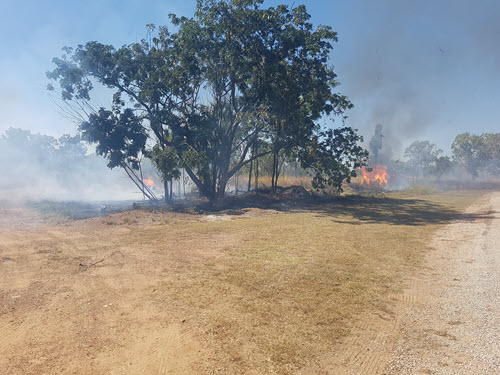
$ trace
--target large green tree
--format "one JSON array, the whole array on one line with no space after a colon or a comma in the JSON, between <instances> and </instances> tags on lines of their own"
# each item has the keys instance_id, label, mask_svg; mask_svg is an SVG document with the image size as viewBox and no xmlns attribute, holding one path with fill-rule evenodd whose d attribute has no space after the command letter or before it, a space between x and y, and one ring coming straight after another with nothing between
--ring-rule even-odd
<instances>
[{"instance_id":1,"label":"large green tree","mask_svg":"<svg viewBox=\"0 0 500 375\"><path fill-rule=\"evenodd\" d=\"M482 170L494 174L500 174L500 133L485 133L481 135L476 135L468 133L458 134L452 144L453 157L456 162L463 166L466 170L473 178L477 178Z\"/></svg>"},{"instance_id":2,"label":"large green tree","mask_svg":"<svg viewBox=\"0 0 500 375\"><path fill-rule=\"evenodd\" d=\"M338 35L327 26L314 27L304 6L291 7L284 5L262 9L263 0L197 0L197 13L191 18L169 15L173 32L163 26L157 29L151 24L146 40L117 48L96 42L65 49L64 56L54 59L55 69L47 74L50 79L58 82L62 100L68 103L85 103L82 108L89 108L93 86L98 84L114 91L111 108L101 108L89 115L80 126L89 141L98 143L98 151L109 159L111 167L119 166L132 173L141 153L155 156L164 180L174 177L170 167L174 165L185 169L202 194L214 201L223 197L228 180L245 165L265 155L272 154L275 158L273 184L277 182L277 157L281 151L297 155L311 165L311 156L304 150L323 150L323 157L329 145L317 145L331 140L317 123L322 116L342 113L353 105L335 90L338 84L328 59ZM351 166L342 162L347 158L341 158L332 163L316 163L316 167L325 166L317 175L327 179L345 176L333 168L347 169L352 174ZM360 140L351 128L349 142L339 142L343 155L349 155L356 160L355 165L363 163L364 154L352 146ZM153 145L157 151L151 153Z\"/></svg>"}]
</instances>

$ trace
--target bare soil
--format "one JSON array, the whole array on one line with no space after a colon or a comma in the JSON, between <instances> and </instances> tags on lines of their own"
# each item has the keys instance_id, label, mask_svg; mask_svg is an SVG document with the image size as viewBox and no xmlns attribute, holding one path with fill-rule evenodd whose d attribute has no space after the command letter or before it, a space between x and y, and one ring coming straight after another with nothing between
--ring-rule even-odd
<instances>
[{"instance_id":1,"label":"bare soil","mask_svg":"<svg viewBox=\"0 0 500 375\"><path fill-rule=\"evenodd\" d=\"M436 230L447 231L455 225L472 226L454 230L447 240L463 245L478 238L493 241L490 234L483 235L493 211L498 209L498 198L486 208L476 209L461 217L460 208L478 197L476 193L434 198L388 197L344 198L334 204L278 209L241 208L205 215L137 210L83 220L70 220L59 217L48 218L21 203L0 205L0 374L312 374L374 374L387 372L414 373L415 365L403 356L414 349L411 333L405 333L407 317L406 306L419 306L430 297L428 292L411 292L418 287L420 273L437 277L437 288L457 284L437 268L420 268ZM466 325L465 317L453 316L446 320L446 327L425 326L429 335L444 340ZM473 258L451 251L443 262L467 267L490 262L466 263ZM400 288L405 275L409 275L407 292ZM471 235L466 233L476 225L487 225Z\"/></svg>"},{"instance_id":2,"label":"bare soil","mask_svg":"<svg viewBox=\"0 0 500 375\"><path fill-rule=\"evenodd\" d=\"M467 215L437 231L432 240L432 250L427 254L421 267L405 276L404 287L400 292L388 294L388 298L393 301L393 308L386 314L375 314L365 313L355 324L351 333L343 342L331 361L332 374L365 374L369 375L388 374L447 374L451 375L500 374L500 239L500 193L491 193L466 210Z\"/></svg>"}]
</instances>

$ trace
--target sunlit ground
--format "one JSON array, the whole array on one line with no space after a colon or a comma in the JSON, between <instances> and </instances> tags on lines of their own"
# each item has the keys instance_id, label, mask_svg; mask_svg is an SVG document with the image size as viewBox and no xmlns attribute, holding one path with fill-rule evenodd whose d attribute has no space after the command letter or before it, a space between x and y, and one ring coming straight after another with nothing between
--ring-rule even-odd
<instances>
[{"instance_id":1,"label":"sunlit ground","mask_svg":"<svg viewBox=\"0 0 500 375\"><path fill-rule=\"evenodd\" d=\"M276 373L280 374L321 373L324 358L332 354L361 312L391 311L386 295L399 289L401 276L418 268L429 246L430 237L441 226L459 217L464 209L481 195L481 191L457 191L442 193L428 191L367 196L345 196L331 203L280 211L247 208L226 213L192 214L135 210L86 220L71 220L44 205L44 216L40 217L35 208L4 207L0 214L6 224L0 231L0 324L3 332L15 332L0 340L0 367L10 374L99 373L122 374L152 373L161 369L177 374L206 373Z\"/></svg>"}]
</instances>

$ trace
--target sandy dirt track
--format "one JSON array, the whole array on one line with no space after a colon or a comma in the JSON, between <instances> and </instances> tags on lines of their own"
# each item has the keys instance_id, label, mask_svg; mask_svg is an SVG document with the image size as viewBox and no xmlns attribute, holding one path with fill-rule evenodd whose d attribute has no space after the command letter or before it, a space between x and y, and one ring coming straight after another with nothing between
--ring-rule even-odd
<instances>
[{"instance_id":1,"label":"sandy dirt track","mask_svg":"<svg viewBox=\"0 0 500 375\"><path fill-rule=\"evenodd\" d=\"M491 193L466 211L477 219L471 220L460 220L444 227L436 233L433 242L433 250L428 253L424 266L417 274L408 275L405 281L405 288L402 292L388 296L394 303L393 309L385 315L364 316L354 326L351 333L332 360L331 374L395 375L400 374L446 374L455 375L500 374L500 193Z\"/></svg>"},{"instance_id":2,"label":"sandy dirt track","mask_svg":"<svg viewBox=\"0 0 500 375\"><path fill-rule=\"evenodd\" d=\"M407 294L414 297L404 306L395 350L388 368L388 373L395 374L500 374L500 193L491 194L468 211L486 215L485 219L468 222L460 222L449 225L439 232L435 239L435 250L429 256L427 269L413 281L413 288L408 289Z\"/></svg>"}]
</instances>

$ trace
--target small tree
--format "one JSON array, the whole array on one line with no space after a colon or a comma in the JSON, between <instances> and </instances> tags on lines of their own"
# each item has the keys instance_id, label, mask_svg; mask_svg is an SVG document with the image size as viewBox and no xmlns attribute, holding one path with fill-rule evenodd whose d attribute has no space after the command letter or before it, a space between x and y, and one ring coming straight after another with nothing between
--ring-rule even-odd
<instances>
[{"instance_id":1,"label":"small tree","mask_svg":"<svg viewBox=\"0 0 500 375\"><path fill-rule=\"evenodd\" d=\"M457 135L451 146L454 160L465 168L466 170L474 179L478 177L479 171L487 157L484 145L484 139L480 136L467 133L464 133Z\"/></svg>"},{"instance_id":2,"label":"small tree","mask_svg":"<svg viewBox=\"0 0 500 375\"><path fill-rule=\"evenodd\" d=\"M446 156L441 156L435 159L434 163L432 173L439 179L444 175L452 170L453 166L453 163L450 157Z\"/></svg>"},{"instance_id":3,"label":"small tree","mask_svg":"<svg viewBox=\"0 0 500 375\"><path fill-rule=\"evenodd\" d=\"M371 159L371 163L374 164L379 164L380 162L379 157L379 153L381 150L383 146L383 141L384 135L382 134L383 128L382 124L377 124L375 128L375 130L374 134L370 140L369 143L369 149L371 153L370 157Z\"/></svg>"},{"instance_id":4,"label":"small tree","mask_svg":"<svg viewBox=\"0 0 500 375\"><path fill-rule=\"evenodd\" d=\"M333 187L336 192L343 192L342 185L344 181L350 183L352 177L356 177L356 171L361 167L366 165L369 155L368 151L364 150L359 144L364 140L356 131L348 127L338 128L340 129L328 130L321 133L316 142L312 142L308 149L303 150L302 159L302 168L314 170L314 174L312 183L314 188L319 189L323 188L327 186Z\"/></svg>"},{"instance_id":5,"label":"small tree","mask_svg":"<svg viewBox=\"0 0 500 375\"><path fill-rule=\"evenodd\" d=\"M180 163L176 150L172 147L167 147L161 148L157 143L153 148L149 156L151 159L154 165L159 172L163 181L165 194L164 199L166 203L171 202L173 198L172 181L174 179L179 179L181 176L180 167L179 163ZM168 185L170 182L170 189Z\"/></svg>"},{"instance_id":6,"label":"small tree","mask_svg":"<svg viewBox=\"0 0 500 375\"><path fill-rule=\"evenodd\" d=\"M415 141L409 146L405 150L404 156L409 159L408 162L410 166L413 171L414 176L417 177L421 174L426 175L432 172L433 168L435 167L436 161L443 150L438 149L436 145L428 141Z\"/></svg>"},{"instance_id":7,"label":"small tree","mask_svg":"<svg viewBox=\"0 0 500 375\"><path fill-rule=\"evenodd\" d=\"M88 120L81 123L80 130L82 134L82 138L92 143L97 143L96 152L97 154L105 157L108 161L107 166L112 169L116 167L121 167L142 193L150 199L156 199L154 194L137 172L140 164L140 154L145 148L147 137L146 131L142 125L140 120L134 113L132 109L127 109L123 111L111 111L101 108L97 113L93 113L88 116Z\"/></svg>"}]
</instances>

